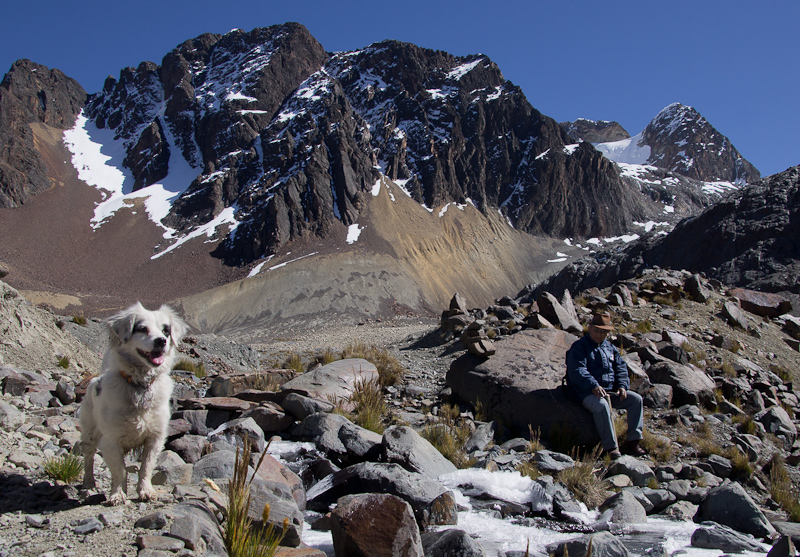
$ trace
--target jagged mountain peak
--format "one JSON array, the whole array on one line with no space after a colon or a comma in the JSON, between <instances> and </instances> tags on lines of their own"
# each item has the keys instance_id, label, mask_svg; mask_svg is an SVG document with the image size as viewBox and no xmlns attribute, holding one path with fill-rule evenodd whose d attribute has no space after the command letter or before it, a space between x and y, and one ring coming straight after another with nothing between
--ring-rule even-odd
<instances>
[{"instance_id":1,"label":"jagged mountain peak","mask_svg":"<svg viewBox=\"0 0 800 557\"><path fill-rule=\"evenodd\" d=\"M728 138L715 129L695 108L675 102L662 109L643 131L632 138L598 143L597 147L609 158L617 162L632 164L646 164L671 171L686 177L705 182L727 182L740 186L760 178L760 174L756 168L739 154Z\"/></svg>"},{"instance_id":2,"label":"jagged mountain peak","mask_svg":"<svg viewBox=\"0 0 800 557\"><path fill-rule=\"evenodd\" d=\"M705 181L727 181L742 185L760 178L760 173L747 161L738 152L727 138L718 131L693 107L677 103L672 103L661 111L642 132L642 142L650 146L651 152L648 162L653 165L669 169L692 178Z\"/></svg>"}]
</instances>

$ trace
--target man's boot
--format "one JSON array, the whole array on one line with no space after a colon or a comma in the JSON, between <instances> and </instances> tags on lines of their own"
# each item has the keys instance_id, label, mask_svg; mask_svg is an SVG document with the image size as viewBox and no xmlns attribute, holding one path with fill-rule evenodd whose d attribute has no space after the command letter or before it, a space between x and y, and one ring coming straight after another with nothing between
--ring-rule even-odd
<instances>
[{"instance_id":1,"label":"man's boot","mask_svg":"<svg viewBox=\"0 0 800 557\"><path fill-rule=\"evenodd\" d=\"M624 443L622 447L622 453L633 456L643 456L647 454L645 450L640 446L640 440L629 440Z\"/></svg>"}]
</instances>

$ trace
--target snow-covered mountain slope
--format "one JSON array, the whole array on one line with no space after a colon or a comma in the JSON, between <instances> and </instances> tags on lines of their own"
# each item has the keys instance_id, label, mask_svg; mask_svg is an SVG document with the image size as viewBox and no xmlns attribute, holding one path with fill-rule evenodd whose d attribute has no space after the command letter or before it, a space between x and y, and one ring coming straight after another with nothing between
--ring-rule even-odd
<instances>
[{"instance_id":1,"label":"snow-covered mountain slope","mask_svg":"<svg viewBox=\"0 0 800 557\"><path fill-rule=\"evenodd\" d=\"M124 194L161 184L170 193L160 195L170 206L167 216L157 219L166 230L161 252L178 239L216 232L227 238L220 254L232 265L256 261L296 238L328 236L335 221L350 226L364 208L369 189L382 175L396 181L418 202L429 208L471 200L484 214L499 211L510 225L529 233L580 239L629 233L631 221L644 222L662 214L666 206L682 207L675 216L687 215L710 203L699 184L677 203L661 194L652 195L652 180L639 183L587 145L568 147L572 140L553 120L533 109L520 89L505 79L496 64L483 55L460 57L389 40L355 51L328 55L302 25L290 24L246 32L237 30L225 35L203 35L170 51L159 66L145 62L135 70L128 68L90 99L86 112L98 130L111 129L121 146L104 145L104 151L117 150L128 175ZM644 156L635 139L627 139L626 162L639 163ZM601 123L609 134L626 134L611 123Z\"/></svg>"}]
</instances>

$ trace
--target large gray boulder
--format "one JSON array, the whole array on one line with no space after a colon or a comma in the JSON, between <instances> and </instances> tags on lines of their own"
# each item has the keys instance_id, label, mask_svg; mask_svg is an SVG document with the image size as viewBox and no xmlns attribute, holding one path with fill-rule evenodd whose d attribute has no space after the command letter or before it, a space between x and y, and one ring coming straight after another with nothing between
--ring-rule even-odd
<instances>
[{"instance_id":1,"label":"large gray boulder","mask_svg":"<svg viewBox=\"0 0 800 557\"><path fill-rule=\"evenodd\" d=\"M609 497L600 507L601 511L610 510L612 514L610 519L613 523L622 525L631 524L639 524L647 522L647 514L645 508L637 498L632 491L624 490Z\"/></svg>"},{"instance_id":2,"label":"large gray boulder","mask_svg":"<svg viewBox=\"0 0 800 557\"><path fill-rule=\"evenodd\" d=\"M361 463L343 469L328 476L310 488L306 493L308 509L324 512L341 497L354 494L376 492L392 494L409 503L417 520L421 525L444 524L457 524L457 516L454 496L444 485L436 480L422 474L407 471L398 464L374 463Z\"/></svg>"},{"instance_id":3,"label":"large gray boulder","mask_svg":"<svg viewBox=\"0 0 800 557\"><path fill-rule=\"evenodd\" d=\"M473 404L480 402L494 419L498 419L517 432L527 435L530 425L535 431L538 427L547 438L555 429L567 430L573 434L578 443L594 445L599 440L591 415L561 385L566 371L565 353L578 338L570 333L555 329L535 330L524 330L516 334L507 336L495 343L497 353L485 361L468 353L454 360L447 375L447 384L458 397Z\"/></svg>"},{"instance_id":4,"label":"large gray boulder","mask_svg":"<svg viewBox=\"0 0 800 557\"><path fill-rule=\"evenodd\" d=\"M227 422L208 434L208 439L211 444L217 441L224 441L236 447L243 447L246 439L248 439L252 447L254 452L263 452L266 446L266 442L264 432L258 425L252 417L238 418Z\"/></svg>"},{"instance_id":5,"label":"large gray boulder","mask_svg":"<svg viewBox=\"0 0 800 557\"><path fill-rule=\"evenodd\" d=\"M789 415L785 409L779 406L773 406L765 410L756 414L754 419L765 427L766 431L784 439L787 447L791 447L797 437L797 428Z\"/></svg>"},{"instance_id":6,"label":"large gray boulder","mask_svg":"<svg viewBox=\"0 0 800 557\"><path fill-rule=\"evenodd\" d=\"M727 552L742 552L747 551L762 552L767 551L767 546L757 541L752 538L723 525L708 521L703 523L691 536L691 546L694 547L708 549L718 549Z\"/></svg>"},{"instance_id":7,"label":"large gray boulder","mask_svg":"<svg viewBox=\"0 0 800 557\"><path fill-rule=\"evenodd\" d=\"M723 307L722 314L726 319L728 323L731 327L737 327L747 331L749 323L748 317L736 303L730 302L726 302Z\"/></svg>"},{"instance_id":8,"label":"large gray boulder","mask_svg":"<svg viewBox=\"0 0 800 557\"><path fill-rule=\"evenodd\" d=\"M168 507L162 514L172 520L169 525L168 536L183 541L186 548L193 550L194 554L200 554L208 556L218 556L227 555L224 542L222 529L213 511L206 505L199 501L190 501L185 503Z\"/></svg>"},{"instance_id":9,"label":"large gray boulder","mask_svg":"<svg viewBox=\"0 0 800 557\"><path fill-rule=\"evenodd\" d=\"M236 459L236 453L229 450L219 450L204 456L197 462L194 465L192 477L192 483L198 483L202 482L204 478L215 480L227 479L232 477ZM248 467L248 478L253 474L252 468Z\"/></svg>"},{"instance_id":10,"label":"large gray boulder","mask_svg":"<svg viewBox=\"0 0 800 557\"><path fill-rule=\"evenodd\" d=\"M261 461L261 465L255 472L255 478L285 485L292 495L300 511L304 511L306 507L306 494L304 485L300 477L291 470L283 463L267 453Z\"/></svg>"},{"instance_id":11,"label":"large gray boulder","mask_svg":"<svg viewBox=\"0 0 800 557\"><path fill-rule=\"evenodd\" d=\"M331 530L335 554L350 557L371 557L382 556L423 557L424 553L419 529L409 505L401 499L390 494L370 493L342 498L331 514Z\"/></svg>"},{"instance_id":12,"label":"large gray boulder","mask_svg":"<svg viewBox=\"0 0 800 557\"><path fill-rule=\"evenodd\" d=\"M449 529L442 531L426 532L422 533L422 541L425 557L485 557L485 553L479 544L465 531L458 529Z\"/></svg>"},{"instance_id":13,"label":"large gray boulder","mask_svg":"<svg viewBox=\"0 0 800 557\"><path fill-rule=\"evenodd\" d=\"M623 474L629 476L635 486L644 487L648 485L652 479L655 479L655 474L651 467L646 463L632 456L625 455L615 460L611 465L608 472L609 475Z\"/></svg>"},{"instance_id":14,"label":"large gray boulder","mask_svg":"<svg viewBox=\"0 0 800 557\"><path fill-rule=\"evenodd\" d=\"M713 380L703 371L692 365L684 365L671 361L662 361L654 364L646 371L651 382L670 385L673 390L673 402L675 406L681 406L686 404L695 405L705 405L714 402L714 390L716 386Z\"/></svg>"},{"instance_id":15,"label":"large gray boulder","mask_svg":"<svg viewBox=\"0 0 800 557\"><path fill-rule=\"evenodd\" d=\"M292 435L297 438L314 442L318 448L333 460L341 462L352 463L375 459L380 454L382 437L381 435L356 425L342 415L325 413L316 413L307 417L292 430Z\"/></svg>"},{"instance_id":16,"label":"large gray boulder","mask_svg":"<svg viewBox=\"0 0 800 557\"><path fill-rule=\"evenodd\" d=\"M577 318L573 306L571 312L559 303L555 296L547 292L543 292L537 299L537 303L540 312L544 318L566 331L579 335L583 333L583 329Z\"/></svg>"},{"instance_id":17,"label":"large gray boulder","mask_svg":"<svg viewBox=\"0 0 800 557\"><path fill-rule=\"evenodd\" d=\"M729 482L709 491L705 499L701 504L696 519L716 522L730 527L738 531L751 534L757 537L765 537L776 533L775 529L769 522L764 514L740 484L736 482Z\"/></svg>"},{"instance_id":18,"label":"large gray boulder","mask_svg":"<svg viewBox=\"0 0 800 557\"><path fill-rule=\"evenodd\" d=\"M281 544L296 547L301 543L302 528L304 523L304 517L298 506L291 489L284 483L266 480L254 479L250 486L250 493L251 499L248 514L253 521L255 527L265 526L271 523L276 531L280 531L284 523L289 525ZM270 505L270 513L265 523L263 519L263 512L266 503ZM227 493L227 488L222 490Z\"/></svg>"},{"instance_id":19,"label":"large gray boulder","mask_svg":"<svg viewBox=\"0 0 800 557\"><path fill-rule=\"evenodd\" d=\"M453 472L458 468L440 453L433 445L417 433L413 428L405 426L393 426L385 430L382 440L384 457L385 461L399 464L409 471L420 473L432 478L437 478L441 475Z\"/></svg>"},{"instance_id":20,"label":"large gray boulder","mask_svg":"<svg viewBox=\"0 0 800 557\"><path fill-rule=\"evenodd\" d=\"M378 372L375 365L366 360L358 358L339 360L305 373L287 382L281 387L282 391L298 392L309 397L322 400L341 399L347 400L353 392L356 382L378 380Z\"/></svg>"}]
</instances>

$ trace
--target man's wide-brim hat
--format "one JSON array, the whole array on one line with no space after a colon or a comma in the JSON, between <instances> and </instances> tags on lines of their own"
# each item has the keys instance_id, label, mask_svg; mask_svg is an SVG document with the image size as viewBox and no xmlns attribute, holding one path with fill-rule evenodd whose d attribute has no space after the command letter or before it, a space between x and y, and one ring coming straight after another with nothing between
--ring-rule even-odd
<instances>
[{"instance_id":1,"label":"man's wide-brim hat","mask_svg":"<svg viewBox=\"0 0 800 557\"><path fill-rule=\"evenodd\" d=\"M611 315L608 313L598 313L593 315L592 322L591 320L590 325L602 330L611 331L614 329L611 319Z\"/></svg>"}]
</instances>

